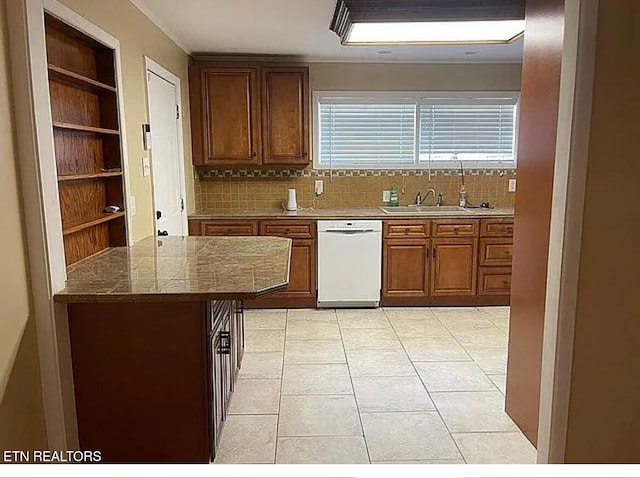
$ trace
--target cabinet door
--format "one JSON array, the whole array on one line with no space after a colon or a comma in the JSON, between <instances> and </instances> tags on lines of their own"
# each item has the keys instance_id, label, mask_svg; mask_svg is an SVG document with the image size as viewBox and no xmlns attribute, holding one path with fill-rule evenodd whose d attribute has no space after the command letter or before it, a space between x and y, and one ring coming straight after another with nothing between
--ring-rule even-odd
<instances>
[{"instance_id":1,"label":"cabinet door","mask_svg":"<svg viewBox=\"0 0 640 478\"><path fill-rule=\"evenodd\" d=\"M477 263L477 256L478 240L474 238L444 238L433 240L433 257L431 263L432 278L430 291L432 296L462 296L475 295L476 291Z\"/></svg>"},{"instance_id":2,"label":"cabinet door","mask_svg":"<svg viewBox=\"0 0 640 478\"><path fill-rule=\"evenodd\" d=\"M289 284L285 291L273 294L268 297L274 298L316 298L316 245L315 240L307 239L292 239L292 245Z\"/></svg>"},{"instance_id":3,"label":"cabinet door","mask_svg":"<svg viewBox=\"0 0 640 478\"><path fill-rule=\"evenodd\" d=\"M257 86L257 68L237 68L218 67L201 69L201 85L203 109L201 113L204 165L258 165L261 161L259 119L259 90Z\"/></svg>"},{"instance_id":4,"label":"cabinet door","mask_svg":"<svg viewBox=\"0 0 640 478\"><path fill-rule=\"evenodd\" d=\"M225 388L224 377L224 361L221 352L221 338L219 331L215 331L210 340L212 365L211 363L211 384L212 388L211 393L212 397L211 404L212 438L213 451L212 455L215 455L215 451L220 441L224 417L225 397L223 392Z\"/></svg>"},{"instance_id":5,"label":"cabinet door","mask_svg":"<svg viewBox=\"0 0 640 478\"><path fill-rule=\"evenodd\" d=\"M429 240L421 239L389 239L384 241L383 276L383 288L382 295L387 298L400 297L424 297L428 296L429 272L428 266Z\"/></svg>"},{"instance_id":6,"label":"cabinet door","mask_svg":"<svg viewBox=\"0 0 640 478\"><path fill-rule=\"evenodd\" d=\"M231 397L233 378L232 362L231 357L232 349L231 322L228 316L225 316L220 332L220 357L222 361L222 365L224 380L224 385L222 390L224 406L224 421L227 417L229 401Z\"/></svg>"},{"instance_id":7,"label":"cabinet door","mask_svg":"<svg viewBox=\"0 0 640 478\"><path fill-rule=\"evenodd\" d=\"M309 104L308 81L308 68L264 67L262 71L262 116L263 164L278 165L298 165L305 166L309 163L308 144Z\"/></svg>"}]
</instances>

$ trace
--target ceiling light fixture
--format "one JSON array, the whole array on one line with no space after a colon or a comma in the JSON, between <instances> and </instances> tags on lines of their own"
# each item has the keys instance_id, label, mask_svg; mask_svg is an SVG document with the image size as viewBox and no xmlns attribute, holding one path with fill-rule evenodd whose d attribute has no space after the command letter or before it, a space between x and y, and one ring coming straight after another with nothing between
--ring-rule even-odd
<instances>
[{"instance_id":1,"label":"ceiling light fixture","mask_svg":"<svg viewBox=\"0 0 640 478\"><path fill-rule=\"evenodd\" d=\"M343 45L419 45L442 44L508 44L521 37L524 32L524 0L457 0L453 2L449 0L337 0L333 18L330 27L340 38Z\"/></svg>"},{"instance_id":2,"label":"ceiling light fixture","mask_svg":"<svg viewBox=\"0 0 640 478\"><path fill-rule=\"evenodd\" d=\"M509 20L505 21L425 22L362 23L353 24L344 43L348 45L414 44L479 44L492 43L503 44L512 42L524 33L524 20Z\"/></svg>"}]
</instances>

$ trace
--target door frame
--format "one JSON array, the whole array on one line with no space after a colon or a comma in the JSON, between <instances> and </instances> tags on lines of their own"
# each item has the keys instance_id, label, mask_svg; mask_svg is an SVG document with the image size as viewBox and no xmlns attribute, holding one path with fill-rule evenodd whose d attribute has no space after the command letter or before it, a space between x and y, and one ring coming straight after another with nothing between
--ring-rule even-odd
<instances>
[{"instance_id":1,"label":"door frame","mask_svg":"<svg viewBox=\"0 0 640 478\"><path fill-rule=\"evenodd\" d=\"M565 14L556 149L549 244L545 312L543 334L537 463L563 463L565 454L571 384L573 350L584 208L595 62L598 8L599 0L565 0Z\"/></svg>"},{"instance_id":2,"label":"door frame","mask_svg":"<svg viewBox=\"0 0 640 478\"><path fill-rule=\"evenodd\" d=\"M7 17L10 34L11 70L13 85L27 85L27 88L14 88L13 93L17 143L27 246L29 259L29 273L31 286L32 312L35 320L42 391L44 419L49 450L77 449L77 429L66 306L54 303L53 295L64 288L67 276L63 241L49 92L44 21L45 12L51 14L97 41L114 50L121 156L124 181L124 210L129 210L130 189L120 44L119 40L56 0L16 0L7 3ZM126 214L127 243L133 243L132 215Z\"/></svg>"},{"instance_id":3,"label":"door frame","mask_svg":"<svg viewBox=\"0 0 640 478\"><path fill-rule=\"evenodd\" d=\"M181 193L184 207L182 217L182 227L183 235L188 235L188 219L186 199L186 176L184 154L184 141L182 121L182 116L184 113L182 102L181 82L179 77L163 67L148 56L144 56L145 66L146 85L147 117L151 123L151 107L150 103L149 74L154 74L166 81L174 85L176 89L176 103L180 116L177 125L178 145L177 143ZM154 231L157 231L157 220L155 216L156 207L155 202L155 189L153 171L153 149L150 150L151 166L152 197L154 216Z\"/></svg>"}]
</instances>

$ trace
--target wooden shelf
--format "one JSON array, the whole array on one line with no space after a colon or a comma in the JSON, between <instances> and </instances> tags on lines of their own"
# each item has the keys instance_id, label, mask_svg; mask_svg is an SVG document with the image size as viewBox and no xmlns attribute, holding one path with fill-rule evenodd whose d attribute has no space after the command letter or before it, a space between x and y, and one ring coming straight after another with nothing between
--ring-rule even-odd
<instances>
[{"instance_id":1,"label":"wooden shelf","mask_svg":"<svg viewBox=\"0 0 640 478\"><path fill-rule=\"evenodd\" d=\"M106 178L122 176L122 171L112 171L110 172L105 172L85 174L71 175L66 175L58 176L58 182L81 180L102 178Z\"/></svg>"},{"instance_id":2,"label":"wooden shelf","mask_svg":"<svg viewBox=\"0 0 640 478\"><path fill-rule=\"evenodd\" d=\"M126 214L122 211L121 212L109 213L102 213L101 215L91 219L83 221L77 221L64 226L63 227L63 235L67 235L75 233L80 231L97 225L103 223L122 217Z\"/></svg>"},{"instance_id":3,"label":"wooden shelf","mask_svg":"<svg viewBox=\"0 0 640 478\"><path fill-rule=\"evenodd\" d=\"M48 63L49 78L61 82L89 90L96 91L116 92L116 88L88 77L79 74Z\"/></svg>"},{"instance_id":4,"label":"wooden shelf","mask_svg":"<svg viewBox=\"0 0 640 478\"><path fill-rule=\"evenodd\" d=\"M119 131L114 129L110 129L83 125L59 122L54 121L53 126L54 128L71 130L85 132L94 133L115 135L119 135Z\"/></svg>"}]
</instances>

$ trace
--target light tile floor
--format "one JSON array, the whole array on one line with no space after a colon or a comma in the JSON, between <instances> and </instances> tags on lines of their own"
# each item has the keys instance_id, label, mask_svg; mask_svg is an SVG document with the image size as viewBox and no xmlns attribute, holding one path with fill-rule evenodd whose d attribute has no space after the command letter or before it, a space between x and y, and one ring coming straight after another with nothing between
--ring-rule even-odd
<instances>
[{"instance_id":1,"label":"light tile floor","mask_svg":"<svg viewBox=\"0 0 640 478\"><path fill-rule=\"evenodd\" d=\"M246 312L247 349L215 463L535 463L535 450L504 411L504 397L509 316L509 307L464 308L409 308L310 310L250 310Z\"/></svg>"}]
</instances>

